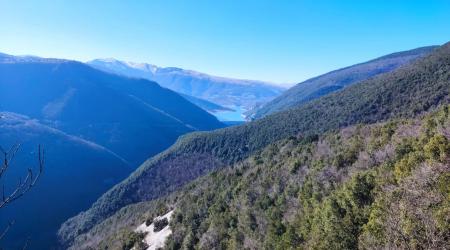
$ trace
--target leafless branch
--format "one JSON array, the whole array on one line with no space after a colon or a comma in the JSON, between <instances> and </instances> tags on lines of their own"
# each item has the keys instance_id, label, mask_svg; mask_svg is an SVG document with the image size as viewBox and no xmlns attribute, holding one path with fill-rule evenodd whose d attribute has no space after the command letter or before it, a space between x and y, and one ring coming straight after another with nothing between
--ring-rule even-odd
<instances>
[{"instance_id":1,"label":"leafless branch","mask_svg":"<svg viewBox=\"0 0 450 250\"><path fill-rule=\"evenodd\" d=\"M6 171L10 165L10 164L16 153L20 147L20 144L14 144L8 151L4 150L0 145L0 150L3 155L3 163L1 168L0 169L0 179L2 176Z\"/></svg>"},{"instance_id":2,"label":"leafless branch","mask_svg":"<svg viewBox=\"0 0 450 250\"><path fill-rule=\"evenodd\" d=\"M26 176L23 181L20 179L15 189L9 194L5 194L5 189L3 185L2 192L2 198L0 202L0 208L4 207L8 204L20 198L33 187L34 187L43 172L45 153L43 149L41 149L41 145L39 145L38 150L38 164L39 170L36 176L30 167ZM0 149L2 151L4 159L3 160L3 164L0 170L0 178L5 172L8 168L20 145L16 144L18 145L11 147L11 150L6 151L1 148Z\"/></svg>"}]
</instances>

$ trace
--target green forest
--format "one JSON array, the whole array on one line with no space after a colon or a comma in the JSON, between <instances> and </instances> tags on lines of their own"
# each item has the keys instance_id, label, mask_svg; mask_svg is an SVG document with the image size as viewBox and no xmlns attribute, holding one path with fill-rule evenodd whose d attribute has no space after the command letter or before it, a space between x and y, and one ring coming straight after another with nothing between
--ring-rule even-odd
<instances>
[{"instance_id":1,"label":"green forest","mask_svg":"<svg viewBox=\"0 0 450 250\"><path fill-rule=\"evenodd\" d=\"M141 243L145 235L134 232L136 226L172 210L176 211L170 224L172 233L165 245L167 249L305 249L444 249L449 248L450 226L449 166L450 146L449 139L450 43L435 49L431 54L393 72L380 75L287 111L277 113L244 125L207 132L195 132L182 137L175 145L144 163L135 173L102 196L90 209L66 222L60 230L60 236L71 243L74 249L78 247L109 249L125 249L134 243L136 248L146 248Z\"/></svg>"},{"instance_id":2,"label":"green forest","mask_svg":"<svg viewBox=\"0 0 450 250\"><path fill-rule=\"evenodd\" d=\"M213 173L189 186L179 197L171 227L174 231L167 244L167 249L268 249L380 249L445 249L449 247L450 225L450 177L449 173L450 145L448 138L450 131L450 106L445 106L438 111L417 120L397 120L371 125L358 125L310 139L290 138L270 146L250 159L231 168Z\"/></svg>"}]
</instances>

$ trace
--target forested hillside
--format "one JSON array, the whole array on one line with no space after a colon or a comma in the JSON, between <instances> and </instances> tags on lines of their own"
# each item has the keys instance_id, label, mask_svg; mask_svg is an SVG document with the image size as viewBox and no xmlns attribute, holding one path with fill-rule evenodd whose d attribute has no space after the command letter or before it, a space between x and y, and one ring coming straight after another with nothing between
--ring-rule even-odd
<instances>
[{"instance_id":1,"label":"forested hillside","mask_svg":"<svg viewBox=\"0 0 450 250\"><path fill-rule=\"evenodd\" d=\"M96 225L100 223L124 206L142 201L155 199L172 192L192 180L209 172L227 165L236 163L258 152L270 144L293 136L302 141L315 141L320 134L332 130L357 124L368 124L398 118L415 117L440 105L449 103L450 79L450 44L446 44L435 50L431 54L395 71L365 81L288 111L277 113L257 121L240 126L203 133L193 133L183 137L171 148L146 162L125 181L117 185L100 198L89 210L67 221L60 230L60 238L67 244Z\"/></svg>"},{"instance_id":2,"label":"forested hillside","mask_svg":"<svg viewBox=\"0 0 450 250\"><path fill-rule=\"evenodd\" d=\"M445 106L437 112L418 120L393 120L380 124L349 127L338 132L329 133L309 141L293 138L268 146L263 152L225 170L216 172L190 186L183 192L178 194L179 200L169 206L176 207L172 226L173 234L167 245L167 249L247 249L413 249L445 249L449 248L450 226L450 106Z\"/></svg>"},{"instance_id":3,"label":"forested hillside","mask_svg":"<svg viewBox=\"0 0 450 250\"><path fill-rule=\"evenodd\" d=\"M92 247L103 249L121 249L125 244L137 246L141 236L133 231L140 223L175 209L170 226L173 232L166 244L166 249L377 249L445 249L449 248L450 226L450 174L450 105L444 105L439 110L415 119L392 119L386 122L367 125L356 125L308 139L293 137L272 144L246 160L198 179L172 195L154 201L128 206L75 241L74 249Z\"/></svg>"},{"instance_id":4,"label":"forested hillside","mask_svg":"<svg viewBox=\"0 0 450 250\"><path fill-rule=\"evenodd\" d=\"M378 75L392 71L404 65L406 65L423 56L426 55L436 48L436 46L428 46L407 51L399 52L391 54L362 63L336 70L310 79L298 84L284 92L280 96L258 108L251 111L248 115L254 119L258 119L272 113L297 107L303 103L313 100L351 85Z\"/></svg>"}]
</instances>

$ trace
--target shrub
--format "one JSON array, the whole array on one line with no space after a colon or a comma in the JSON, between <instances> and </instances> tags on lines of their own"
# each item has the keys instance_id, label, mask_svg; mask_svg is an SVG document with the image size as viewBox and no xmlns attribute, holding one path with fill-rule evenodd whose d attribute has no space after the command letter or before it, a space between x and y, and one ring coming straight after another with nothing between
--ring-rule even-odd
<instances>
[{"instance_id":1,"label":"shrub","mask_svg":"<svg viewBox=\"0 0 450 250\"><path fill-rule=\"evenodd\" d=\"M154 225L154 232L158 232L160 231L169 224L169 223L167 219L168 218L164 218L162 219L156 219L153 221Z\"/></svg>"},{"instance_id":2,"label":"shrub","mask_svg":"<svg viewBox=\"0 0 450 250\"><path fill-rule=\"evenodd\" d=\"M396 178L397 182L405 177L410 175L411 171L415 168L422 162L423 162L424 158L422 153L415 151L411 153L410 153L403 158L398 162L395 164L394 169L394 174Z\"/></svg>"},{"instance_id":3,"label":"shrub","mask_svg":"<svg viewBox=\"0 0 450 250\"><path fill-rule=\"evenodd\" d=\"M448 140L445 136L441 135L434 135L424 147L425 155L429 160L433 160L437 161L444 162L447 157L449 156L450 152L450 144Z\"/></svg>"},{"instance_id":4,"label":"shrub","mask_svg":"<svg viewBox=\"0 0 450 250\"><path fill-rule=\"evenodd\" d=\"M301 166L302 163L298 160L296 160L292 166L290 170L290 173L293 174L297 173L297 172Z\"/></svg>"},{"instance_id":5,"label":"shrub","mask_svg":"<svg viewBox=\"0 0 450 250\"><path fill-rule=\"evenodd\" d=\"M130 231L125 234L123 239L122 240L122 249L124 250L128 250L133 248L136 247L136 249L140 250L141 249L146 249L146 245L143 241L145 237L145 233L139 232Z\"/></svg>"},{"instance_id":6,"label":"shrub","mask_svg":"<svg viewBox=\"0 0 450 250\"><path fill-rule=\"evenodd\" d=\"M154 221L153 220L152 218L148 218L145 220L145 224L147 227L151 225L150 224Z\"/></svg>"}]
</instances>

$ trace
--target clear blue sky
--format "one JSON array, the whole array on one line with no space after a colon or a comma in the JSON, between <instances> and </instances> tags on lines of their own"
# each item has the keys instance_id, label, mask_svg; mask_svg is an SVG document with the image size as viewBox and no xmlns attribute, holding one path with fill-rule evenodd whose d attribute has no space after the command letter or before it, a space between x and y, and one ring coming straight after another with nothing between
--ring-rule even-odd
<instances>
[{"instance_id":1,"label":"clear blue sky","mask_svg":"<svg viewBox=\"0 0 450 250\"><path fill-rule=\"evenodd\" d=\"M175 66L223 76L295 83L331 70L367 60L392 52L428 45L442 44L450 40L450 0L425 0L421 1L409 0L402 1L398 0L322 1L315 0L303 1L223 0L159 1L69 0L65 1L51 0L0 0L0 51L16 55L29 54L47 57L69 58L84 61L96 58L112 57L124 60L153 63L162 66Z\"/></svg>"}]
</instances>

